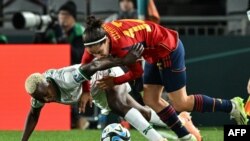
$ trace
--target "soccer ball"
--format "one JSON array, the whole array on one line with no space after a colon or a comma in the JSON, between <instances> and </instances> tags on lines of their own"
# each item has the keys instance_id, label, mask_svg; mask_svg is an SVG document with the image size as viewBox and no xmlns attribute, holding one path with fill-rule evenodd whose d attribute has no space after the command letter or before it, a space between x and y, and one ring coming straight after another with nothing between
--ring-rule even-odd
<instances>
[{"instance_id":1,"label":"soccer ball","mask_svg":"<svg viewBox=\"0 0 250 141\"><path fill-rule=\"evenodd\" d=\"M118 123L112 123L105 127L102 133L101 137L101 141L130 141L130 133L126 128L122 127L122 125Z\"/></svg>"}]
</instances>

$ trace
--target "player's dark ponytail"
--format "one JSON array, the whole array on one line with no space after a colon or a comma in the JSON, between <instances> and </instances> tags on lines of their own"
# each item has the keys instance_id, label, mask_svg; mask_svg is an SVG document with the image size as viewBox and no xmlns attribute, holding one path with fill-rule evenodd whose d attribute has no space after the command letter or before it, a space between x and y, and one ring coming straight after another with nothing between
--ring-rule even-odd
<instances>
[{"instance_id":1,"label":"player's dark ponytail","mask_svg":"<svg viewBox=\"0 0 250 141\"><path fill-rule=\"evenodd\" d=\"M103 39L106 35L106 33L102 27L102 23L103 24L101 20L99 19L97 19L93 16L89 16L87 19L87 26L84 32L83 39L85 47L86 46L91 46L93 42ZM105 42L105 40L101 40L103 41L97 43L97 44L101 44ZM88 44L90 43L91 45Z\"/></svg>"},{"instance_id":2,"label":"player's dark ponytail","mask_svg":"<svg viewBox=\"0 0 250 141\"><path fill-rule=\"evenodd\" d=\"M98 19L95 18L95 16L89 16L87 19L87 28L93 29L96 28L100 28L102 24L102 21Z\"/></svg>"}]
</instances>

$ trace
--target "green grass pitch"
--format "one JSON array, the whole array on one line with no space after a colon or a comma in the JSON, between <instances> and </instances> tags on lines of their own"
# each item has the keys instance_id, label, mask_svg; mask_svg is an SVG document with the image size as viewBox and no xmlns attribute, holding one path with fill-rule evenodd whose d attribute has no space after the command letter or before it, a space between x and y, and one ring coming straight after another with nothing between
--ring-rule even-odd
<instances>
[{"instance_id":1,"label":"green grass pitch","mask_svg":"<svg viewBox=\"0 0 250 141\"><path fill-rule=\"evenodd\" d=\"M69 131L34 131L29 141L98 141L100 140L101 130L73 130ZM203 127L199 128L203 137L203 141L223 141L223 128L207 127L208 128ZM0 141L20 141L21 139L22 132L20 131L0 131ZM138 131L134 130L130 130L131 136L131 140L134 141L146 141L146 140ZM166 132L171 132L168 130L160 130Z\"/></svg>"}]
</instances>

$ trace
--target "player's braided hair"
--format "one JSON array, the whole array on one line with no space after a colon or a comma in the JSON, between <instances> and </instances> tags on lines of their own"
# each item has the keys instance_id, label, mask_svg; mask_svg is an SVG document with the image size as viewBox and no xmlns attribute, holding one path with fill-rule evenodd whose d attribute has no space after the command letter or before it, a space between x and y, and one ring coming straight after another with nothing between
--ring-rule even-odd
<instances>
[{"instance_id":1,"label":"player's braided hair","mask_svg":"<svg viewBox=\"0 0 250 141\"><path fill-rule=\"evenodd\" d=\"M45 78L42 74L38 73L34 73L29 76L28 77L25 82L25 88L27 93L29 94L33 94L37 88L37 84L44 82L46 80Z\"/></svg>"},{"instance_id":2,"label":"player's braided hair","mask_svg":"<svg viewBox=\"0 0 250 141\"><path fill-rule=\"evenodd\" d=\"M96 19L95 16L89 16L87 19L87 26L85 30L83 35L83 39L84 43L88 43L96 41L102 39L105 35L106 37L106 33L102 27L103 22L99 19ZM97 44L101 44L105 42L105 40L102 41Z\"/></svg>"}]
</instances>

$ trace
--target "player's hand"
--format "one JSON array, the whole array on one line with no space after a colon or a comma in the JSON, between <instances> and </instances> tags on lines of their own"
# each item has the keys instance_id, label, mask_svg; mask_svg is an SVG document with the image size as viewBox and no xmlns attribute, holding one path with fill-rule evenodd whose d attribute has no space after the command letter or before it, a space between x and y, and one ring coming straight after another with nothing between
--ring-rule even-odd
<instances>
[{"instance_id":1,"label":"player's hand","mask_svg":"<svg viewBox=\"0 0 250 141\"><path fill-rule=\"evenodd\" d=\"M124 66L125 65L133 64L137 61L136 60L140 58L144 50L144 48L143 44L139 43L136 43L138 44L133 45L129 52L128 53L123 59Z\"/></svg>"},{"instance_id":2,"label":"player's hand","mask_svg":"<svg viewBox=\"0 0 250 141\"><path fill-rule=\"evenodd\" d=\"M250 79L249 79L247 87L247 91L250 96Z\"/></svg>"},{"instance_id":3,"label":"player's hand","mask_svg":"<svg viewBox=\"0 0 250 141\"><path fill-rule=\"evenodd\" d=\"M89 92L83 92L79 100L78 105L78 112L81 113L85 113L86 104L89 103L90 107L92 107L92 101L93 99Z\"/></svg>"},{"instance_id":4,"label":"player's hand","mask_svg":"<svg viewBox=\"0 0 250 141\"><path fill-rule=\"evenodd\" d=\"M114 87L114 84L115 86L113 79L115 78L111 76L107 76L97 81L97 83L96 83L98 87L99 88L103 90L110 89L113 87Z\"/></svg>"}]
</instances>

